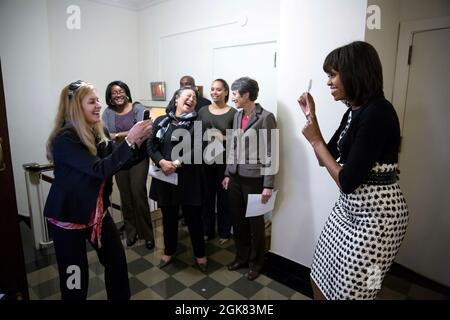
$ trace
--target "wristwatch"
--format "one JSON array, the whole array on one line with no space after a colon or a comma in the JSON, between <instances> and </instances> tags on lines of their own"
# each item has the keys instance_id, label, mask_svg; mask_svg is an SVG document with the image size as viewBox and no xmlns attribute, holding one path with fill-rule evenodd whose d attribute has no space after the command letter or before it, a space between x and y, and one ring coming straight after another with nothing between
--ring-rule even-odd
<instances>
[{"instance_id":1,"label":"wristwatch","mask_svg":"<svg viewBox=\"0 0 450 320\"><path fill-rule=\"evenodd\" d=\"M128 145L131 149L135 149L135 144L130 143L127 136L126 138L125 136L125 140Z\"/></svg>"},{"instance_id":2,"label":"wristwatch","mask_svg":"<svg viewBox=\"0 0 450 320\"><path fill-rule=\"evenodd\" d=\"M117 134L116 132L114 135L114 140L117 140L119 136L118 132Z\"/></svg>"}]
</instances>

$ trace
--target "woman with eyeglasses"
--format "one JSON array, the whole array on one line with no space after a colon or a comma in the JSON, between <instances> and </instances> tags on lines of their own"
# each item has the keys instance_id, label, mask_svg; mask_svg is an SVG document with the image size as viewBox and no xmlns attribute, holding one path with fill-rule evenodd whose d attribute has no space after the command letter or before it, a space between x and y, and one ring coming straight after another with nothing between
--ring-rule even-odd
<instances>
[{"instance_id":1,"label":"woman with eyeglasses","mask_svg":"<svg viewBox=\"0 0 450 320\"><path fill-rule=\"evenodd\" d=\"M153 133L147 144L147 151L153 161L165 175L177 174L178 184L173 184L153 177L150 190L150 198L157 202L162 211L163 221L164 253L158 267L163 268L172 262L177 249L178 235L178 224L179 208L181 207L189 232L197 266L201 271L206 272L207 264L202 218L202 206L205 200L206 184L204 170L202 163L202 141L201 122L199 122L200 127L199 136L194 136L194 123L197 118L196 108L196 92L193 86L186 86L177 90L167 109L167 115L158 117L155 121ZM197 144L194 139L201 139ZM195 163L195 159L199 160L199 163Z\"/></svg>"},{"instance_id":2,"label":"woman with eyeglasses","mask_svg":"<svg viewBox=\"0 0 450 320\"><path fill-rule=\"evenodd\" d=\"M121 210L123 215L127 246L129 247L135 244L138 238L145 241L146 248L150 250L155 247L153 228L151 220L150 210L147 198L147 182L149 163L148 156L130 168L120 170L115 175L115 179L119 190L121 203ZM126 136L135 123L143 119L145 107L139 102L132 103L132 99L128 85L121 81L113 81L107 86L106 93L106 102L108 106L102 116L103 121L110 134L110 138L117 144L123 141Z\"/></svg>"},{"instance_id":3,"label":"woman with eyeglasses","mask_svg":"<svg viewBox=\"0 0 450 320\"><path fill-rule=\"evenodd\" d=\"M89 272L86 248L86 239L94 247L101 263L105 268L105 282L108 300L125 300L130 298L130 294L126 258L116 226L107 209L110 204L109 197L112 191L112 176L123 166L139 157L138 148L151 134L152 124L148 121L140 121L131 128L122 142L114 148L108 137L108 132L104 129L100 119L100 106L97 92L91 84L81 81L76 81L62 89L54 127L50 134L47 144L47 157L54 165L54 181L50 189L45 205L44 214L49 221L50 231L53 238L60 279L61 299L66 300L85 300L88 292Z\"/></svg>"}]
</instances>

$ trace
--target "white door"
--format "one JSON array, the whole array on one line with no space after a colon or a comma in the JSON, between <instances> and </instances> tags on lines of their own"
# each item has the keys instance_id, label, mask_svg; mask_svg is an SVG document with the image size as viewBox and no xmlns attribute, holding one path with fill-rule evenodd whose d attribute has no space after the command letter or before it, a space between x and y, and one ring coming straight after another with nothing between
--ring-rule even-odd
<instances>
[{"instance_id":1,"label":"white door","mask_svg":"<svg viewBox=\"0 0 450 320\"><path fill-rule=\"evenodd\" d=\"M241 45L215 48L213 52L213 78L222 78L227 81L230 87L233 81L241 77L246 76L255 79L258 83L260 91L257 101L267 110L271 112L276 116L277 108L277 101L275 56L276 52L276 41L271 42L257 43L252 43ZM229 105L235 105L229 101Z\"/></svg>"},{"instance_id":2,"label":"white door","mask_svg":"<svg viewBox=\"0 0 450 320\"><path fill-rule=\"evenodd\" d=\"M449 57L450 47L450 28L415 33L413 37L412 54L403 124L403 136L399 163L400 167L400 184L406 198L410 214L410 221L405 240L396 261L410 269L426 277L450 287L450 131L450 110L449 106L450 96L450 61Z\"/></svg>"}]
</instances>

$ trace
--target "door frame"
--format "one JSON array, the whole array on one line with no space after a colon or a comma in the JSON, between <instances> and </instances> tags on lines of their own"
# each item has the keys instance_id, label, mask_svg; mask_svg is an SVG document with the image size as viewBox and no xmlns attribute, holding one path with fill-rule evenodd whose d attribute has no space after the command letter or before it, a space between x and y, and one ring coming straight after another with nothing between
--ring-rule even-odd
<instances>
[{"instance_id":1,"label":"door frame","mask_svg":"<svg viewBox=\"0 0 450 320\"><path fill-rule=\"evenodd\" d=\"M403 134L404 121L406 105L406 101L408 86L409 74L410 66L408 62L409 58L409 52L413 42L414 34L421 32L442 29L450 27L450 16L445 16L436 18L403 22L400 25L399 40L398 45L395 74L393 96L393 104L397 111L400 120L401 132ZM414 56L412 53L412 60Z\"/></svg>"},{"instance_id":2,"label":"door frame","mask_svg":"<svg viewBox=\"0 0 450 320\"><path fill-rule=\"evenodd\" d=\"M2 139L2 160L0 173L2 176L1 193L0 197L1 201L2 211L0 218L0 288L6 291L1 293L7 295L1 299L16 300L29 299L28 285L27 280L24 255L19 223L19 216L17 206L12 165L10 144L7 121L6 105L1 64L0 59L0 120L1 124L0 131L0 135Z\"/></svg>"}]
</instances>

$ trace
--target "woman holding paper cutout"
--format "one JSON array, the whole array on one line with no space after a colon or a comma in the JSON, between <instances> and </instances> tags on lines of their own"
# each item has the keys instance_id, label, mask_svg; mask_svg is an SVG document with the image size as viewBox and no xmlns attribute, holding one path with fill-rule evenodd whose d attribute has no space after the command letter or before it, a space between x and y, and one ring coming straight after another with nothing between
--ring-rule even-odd
<instances>
[{"instance_id":1,"label":"woman holding paper cutout","mask_svg":"<svg viewBox=\"0 0 450 320\"><path fill-rule=\"evenodd\" d=\"M259 92L259 87L256 81L247 77L236 79L231 87L232 93L232 100L240 111L235 114L233 122L234 136L227 140L227 148L232 148L231 157L227 162L223 187L228 190L233 224L233 233L237 251L234 261L228 266L228 270L233 271L249 265L248 280L253 281L258 277L264 264L265 246L265 229L264 216L245 217L249 194L261 194L261 202L266 203L272 195L274 184L274 172L265 169L271 166L271 130L276 128L276 121L274 115L262 108L260 104L255 102ZM263 136L262 131L266 133L265 150L259 149L262 144L260 140ZM250 138L250 143L246 143L247 138ZM244 146L242 150L239 146ZM240 143L235 142L239 139ZM256 160L254 164L252 160Z\"/></svg>"},{"instance_id":2,"label":"woman holding paper cutout","mask_svg":"<svg viewBox=\"0 0 450 320\"><path fill-rule=\"evenodd\" d=\"M311 268L311 279L315 299L375 299L384 277L392 264L404 237L408 222L408 211L405 200L397 182L397 166L400 141L400 129L398 117L392 105L384 98L381 62L375 49L368 43L358 41L334 50L326 57L323 67L329 78L328 83L331 89L331 93L336 101L343 101L348 107L339 127L328 144L324 143L315 112L315 102L309 93L303 94L298 101L307 121L302 131L313 148L320 165L325 167L340 189L340 196L333 209L322 232L317 244Z\"/></svg>"},{"instance_id":3,"label":"woman holding paper cutout","mask_svg":"<svg viewBox=\"0 0 450 320\"><path fill-rule=\"evenodd\" d=\"M159 264L160 269L171 263L176 252L178 237L178 219L180 205L187 224L197 265L201 271L206 272L207 264L202 217L202 206L205 199L206 186L204 170L201 161L202 151L200 142L198 151L195 147L194 138L194 123L198 116L195 111L196 101L196 92L194 87L184 86L176 91L167 109L167 115L159 117L155 120L153 134L147 145L147 151L154 162L166 175L176 173L178 177L178 185L153 178L150 190L150 198L156 201L161 209L163 217L164 253ZM189 151L178 158L173 158L173 149L178 148L180 143L186 146L186 140ZM196 152L200 153L200 164L193 163Z\"/></svg>"}]
</instances>

